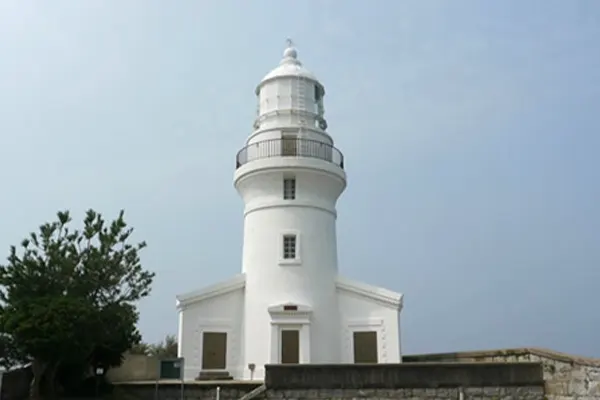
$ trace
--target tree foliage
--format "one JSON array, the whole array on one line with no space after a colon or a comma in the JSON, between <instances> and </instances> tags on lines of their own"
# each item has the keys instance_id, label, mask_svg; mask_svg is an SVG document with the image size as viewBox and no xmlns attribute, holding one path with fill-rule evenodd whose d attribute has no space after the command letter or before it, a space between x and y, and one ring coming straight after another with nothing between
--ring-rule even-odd
<instances>
[{"instance_id":1,"label":"tree foliage","mask_svg":"<svg viewBox=\"0 0 600 400\"><path fill-rule=\"evenodd\" d=\"M4 333L0 333L0 366L6 370L10 370L18 365L22 365L28 362L29 360L28 356L21 351L16 345L12 336L8 335Z\"/></svg>"},{"instance_id":2,"label":"tree foliage","mask_svg":"<svg viewBox=\"0 0 600 400\"><path fill-rule=\"evenodd\" d=\"M178 353L178 343L175 335L167 335L164 340L158 343L152 344L141 342L133 346L130 350L130 354L138 354L150 356L157 356L161 358L176 358Z\"/></svg>"},{"instance_id":3,"label":"tree foliage","mask_svg":"<svg viewBox=\"0 0 600 400\"><path fill-rule=\"evenodd\" d=\"M47 394L51 397L58 367L62 365L102 365L106 367L120 364L123 352L139 341L140 336L135 326L138 319L136 302L149 294L154 274L143 269L138 253L147 245L143 242L135 244L129 243L133 229L126 224L123 211L111 222L105 221L100 213L90 210L86 213L81 230L70 229L71 218L69 212L58 212L56 221L43 224L37 233L32 233L21 242L20 248L11 245L7 264L0 266L0 328L10 350L4 353L14 359L31 360L34 376L32 396L41 397L42 380Z\"/></svg>"}]
</instances>

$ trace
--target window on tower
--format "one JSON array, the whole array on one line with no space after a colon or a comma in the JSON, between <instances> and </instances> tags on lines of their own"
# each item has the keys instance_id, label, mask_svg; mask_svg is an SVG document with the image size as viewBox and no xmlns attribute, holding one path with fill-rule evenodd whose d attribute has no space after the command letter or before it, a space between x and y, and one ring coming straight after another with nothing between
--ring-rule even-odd
<instances>
[{"instance_id":1,"label":"window on tower","mask_svg":"<svg viewBox=\"0 0 600 400\"><path fill-rule=\"evenodd\" d=\"M314 85L314 97L317 102L322 100L323 96L323 89L318 85Z\"/></svg>"},{"instance_id":2,"label":"window on tower","mask_svg":"<svg viewBox=\"0 0 600 400\"><path fill-rule=\"evenodd\" d=\"M291 200L295 199L296 195L296 182L295 178L284 178L283 183L283 199L287 200Z\"/></svg>"},{"instance_id":3,"label":"window on tower","mask_svg":"<svg viewBox=\"0 0 600 400\"><path fill-rule=\"evenodd\" d=\"M283 259L287 260L291 260L296 259L297 236L295 235L287 234L283 236Z\"/></svg>"},{"instance_id":4,"label":"window on tower","mask_svg":"<svg viewBox=\"0 0 600 400\"><path fill-rule=\"evenodd\" d=\"M315 113L320 116L322 117L324 114L324 109L323 102L324 92L323 90L320 86L316 85L314 87L314 94L315 104L314 102L315 109Z\"/></svg>"}]
</instances>

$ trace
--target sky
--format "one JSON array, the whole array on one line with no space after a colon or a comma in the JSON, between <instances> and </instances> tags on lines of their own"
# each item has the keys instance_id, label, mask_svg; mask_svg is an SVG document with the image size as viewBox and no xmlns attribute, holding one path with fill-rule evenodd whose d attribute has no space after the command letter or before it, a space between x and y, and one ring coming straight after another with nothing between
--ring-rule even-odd
<instances>
[{"instance_id":1,"label":"sky","mask_svg":"<svg viewBox=\"0 0 600 400\"><path fill-rule=\"evenodd\" d=\"M140 302L140 326L145 340L153 342L177 331L176 295L227 279L241 270L243 205L232 184L235 156L250 133L256 108L255 85L279 62L287 37L294 39L302 63L319 77L326 89L325 107L330 133L345 156L349 185L338 204L338 248L341 274L404 293L401 321L403 350L406 354L530 346L600 357L598 295L600 267L600 4L597 0L413 1L312 0L292 2L269 0L168 1L150 0L1 0L0 5L0 178L4 188L0 197L0 254L63 209L69 209L78 222L89 207L112 219L123 208L138 240L149 242L141 257L145 267L157 273L151 296Z\"/></svg>"}]
</instances>

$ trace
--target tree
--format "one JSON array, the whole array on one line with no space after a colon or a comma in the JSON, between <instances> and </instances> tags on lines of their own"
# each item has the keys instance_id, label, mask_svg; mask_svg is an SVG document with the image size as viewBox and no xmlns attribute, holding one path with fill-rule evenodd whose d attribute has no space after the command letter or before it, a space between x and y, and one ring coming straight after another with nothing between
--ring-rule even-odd
<instances>
[{"instance_id":1,"label":"tree","mask_svg":"<svg viewBox=\"0 0 600 400\"><path fill-rule=\"evenodd\" d=\"M158 343L154 344L149 344L141 342L133 346L130 350L130 354L138 354L150 356L157 356L161 358L176 358L178 354L178 343L175 335L167 335L164 340Z\"/></svg>"},{"instance_id":2,"label":"tree","mask_svg":"<svg viewBox=\"0 0 600 400\"><path fill-rule=\"evenodd\" d=\"M0 330L13 347L11 351L31 361L34 378L31 387L31 396L35 399L54 396L56 376L60 365L102 365L106 367L120 364L122 353L141 339L135 325L138 319L136 302L149 294L154 273L143 270L138 253L146 246L145 242L130 245L129 240L133 231L125 222L123 210L113 222L107 223L99 213L89 209L84 219L82 230L72 230L69 226L72 220L68 211L58 212L56 221L41 225L38 233L32 233L21 242L20 250L11 245L7 264L0 267Z\"/></svg>"},{"instance_id":3,"label":"tree","mask_svg":"<svg viewBox=\"0 0 600 400\"><path fill-rule=\"evenodd\" d=\"M178 345L176 337L173 335L167 335L164 340L156 344L151 346L150 351L151 355L157 356L161 358L176 358L178 351Z\"/></svg>"},{"instance_id":4,"label":"tree","mask_svg":"<svg viewBox=\"0 0 600 400\"><path fill-rule=\"evenodd\" d=\"M129 353L131 354L138 355L145 355L147 356L151 354L152 349L152 345L144 342L141 342L136 344L129 349Z\"/></svg>"},{"instance_id":5,"label":"tree","mask_svg":"<svg viewBox=\"0 0 600 400\"><path fill-rule=\"evenodd\" d=\"M0 367L4 368L5 370L9 370L18 365L24 364L28 362L28 357L19 350L14 342L13 338L9 335L4 334L0 332Z\"/></svg>"}]
</instances>

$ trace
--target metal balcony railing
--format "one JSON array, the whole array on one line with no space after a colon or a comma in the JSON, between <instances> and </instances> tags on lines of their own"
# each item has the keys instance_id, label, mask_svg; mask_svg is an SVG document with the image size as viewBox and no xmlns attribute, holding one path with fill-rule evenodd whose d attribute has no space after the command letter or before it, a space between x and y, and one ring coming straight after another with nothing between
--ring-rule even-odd
<instances>
[{"instance_id":1,"label":"metal balcony railing","mask_svg":"<svg viewBox=\"0 0 600 400\"><path fill-rule=\"evenodd\" d=\"M260 159L275 157L315 158L330 162L344 169L344 159L343 155L338 149L331 145L317 140L297 138L276 138L249 144L240 150L236 157L236 169L247 163Z\"/></svg>"}]
</instances>

